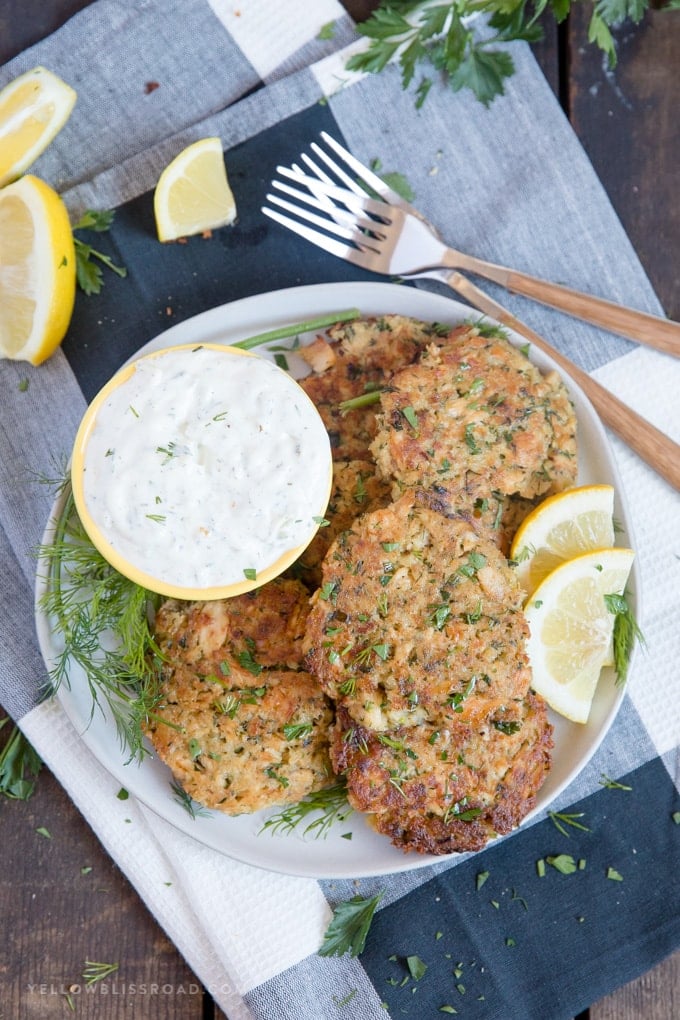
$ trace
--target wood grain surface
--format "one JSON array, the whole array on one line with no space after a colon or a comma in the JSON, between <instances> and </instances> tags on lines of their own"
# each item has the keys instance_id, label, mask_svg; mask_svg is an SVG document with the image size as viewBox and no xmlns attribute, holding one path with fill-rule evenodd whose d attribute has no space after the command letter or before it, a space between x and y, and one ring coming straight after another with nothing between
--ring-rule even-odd
<instances>
[{"instance_id":1,"label":"wood grain surface","mask_svg":"<svg viewBox=\"0 0 680 1020\"><path fill-rule=\"evenodd\" d=\"M43 768L34 796L27 802L0 800L0 842L3 866L0 875L0 911L3 933L0 943L0 1020L36 1020L74 1016L89 1020L227 1020L162 931L53 777ZM619 62L615 73L610 72L598 51L587 43L588 6L574 4L574 12L560 30L546 20L546 39L533 50L590 158L669 316L680 319L680 204L676 188L680 160L680 77L677 72L677 55L680 50L680 15L650 11L637 29L625 28L616 33ZM581 1020L669 1020L680 1017L680 951L653 970L591 1007ZM0 64L56 29L89 0L0 0ZM87 960L120 964L107 981L108 995L85 996L83 974ZM342 0L357 21L376 6L376 0Z\"/></svg>"}]
</instances>

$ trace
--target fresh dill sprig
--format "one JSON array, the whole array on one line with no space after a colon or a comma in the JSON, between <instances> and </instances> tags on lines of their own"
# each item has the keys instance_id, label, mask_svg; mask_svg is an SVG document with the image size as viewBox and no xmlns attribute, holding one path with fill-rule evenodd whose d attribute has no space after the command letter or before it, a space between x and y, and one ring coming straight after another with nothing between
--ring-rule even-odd
<instances>
[{"instance_id":1,"label":"fresh dill sprig","mask_svg":"<svg viewBox=\"0 0 680 1020\"><path fill-rule=\"evenodd\" d=\"M159 672L161 657L151 633L149 617L158 598L115 571L88 539L78 517L71 492L65 490L64 502L55 525L52 541L40 547L38 556L46 566L45 590L40 601L40 608L50 619L62 646L50 674L49 694L54 694L62 683L70 685L70 674L74 666L80 666L86 678L92 701L91 716L97 708L109 711L115 723L120 742L133 758L142 758L146 752L143 741L144 724L152 717L159 698Z\"/></svg>"},{"instance_id":2,"label":"fresh dill sprig","mask_svg":"<svg viewBox=\"0 0 680 1020\"><path fill-rule=\"evenodd\" d=\"M211 814L209 809L195 801L185 789L176 781L172 781L170 784L174 799L185 809L190 816L194 820L198 817L210 817Z\"/></svg>"},{"instance_id":3,"label":"fresh dill sprig","mask_svg":"<svg viewBox=\"0 0 680 1020\"><path fill-rule=\"evenodd\" d=\"M578 821L580 819L584 817L584 813L564 813L549 811L548 815L550 819L559 831L568 838L569 834L563 825L567 825L585 832L591 831L587 826Z\"/></svg>"},{"instance_id":4,"label":"fresh dill sprig","mask_svg":"<svg viewBox=\"0 0 680 1020\"><path fill-rule=\"evenodd\" d=\"M602 773L600 780L600 785L604 786L607 789L614 789L628 792L632 791L632 787L621 783L611 778L604 773Z\"/></svg>"},{"instance_id":5,"label":"fresh dill sprig","mask_svg":"<svg viewBox=\"0 0 680 1020\"><path fill-rule=\"evenodd\" d=\"M109 963L86 960L82 976L87 986L94 984L110 976L118 971L119 967L119 963Z\"/></svg>"},{"instance_id":6,"label":"fresh dill sprig","mask_svg":"<svg viewBox=\"0 0 680 1020\"><path fill-rule=\"evenodd\" d=\"M288 805L265 822L261 831L269 830L272 835L279 833L287 835L312 816L303 830L303 836L325 837L334 823L344 821L353 812L346 798L346 787L344 783L338 783L330 787L313 792L298 803Z\"/></svg>"},{"instance_id":7,"label":"fresh dill sprig","mask_svg":"<svg viewBox=\"0 0 680 1020\"><path fill-rule=\"evenodd\" d=\"M613 636L613 651L617 685L622 685L626 682L630 660L636 641L644 646L645 639L627 600L627 592L621 594L606 594L604 598L609 612L615 616Z\"/></svg>"}]
</instances>

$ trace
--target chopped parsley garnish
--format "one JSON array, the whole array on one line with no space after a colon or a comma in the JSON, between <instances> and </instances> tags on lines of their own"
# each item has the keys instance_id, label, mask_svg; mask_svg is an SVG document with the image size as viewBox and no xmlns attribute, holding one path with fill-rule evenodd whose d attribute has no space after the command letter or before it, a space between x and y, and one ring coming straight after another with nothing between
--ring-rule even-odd
<instances>
[{"instance_id":1,"label":"chopped parsley garnish","mask_svg":"<svg viewBox=\"0 0 680 1020\"><path fill-rule=\"evenodd\" d=\"M418 417L416 412L411 405L401 409L401 413L411 428L417 433L418 431Z\"/></svg>"},{"instance_id":2,"label":"chopped parsley garnish","mask_svg":"<svg viewBox=\"0 0 680 1020\"><path fill-rule=\"evenodd\" d=\"M548 856L546 858L547 863L563 874L567 875L575 873L578 867L576 862L572 856L567 854L558 854L560 855Z\"/></svg>"}]
</instances>

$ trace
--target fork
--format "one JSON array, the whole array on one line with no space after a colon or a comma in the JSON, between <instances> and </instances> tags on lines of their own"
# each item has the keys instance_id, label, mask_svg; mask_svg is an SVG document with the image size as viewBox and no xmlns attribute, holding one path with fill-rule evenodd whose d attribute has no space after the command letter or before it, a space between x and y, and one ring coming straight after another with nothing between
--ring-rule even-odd
<instances>
[{"instance_id":1,"label":"fork","mask_svg":"<svg viewBox=\"0 0 680 1020\"><path fill-rule=\"evenodd\" d=\"M676 490L680 490L680 446L630 408L531 329L459 273L426 269L416 275L440 278L467 299L471 304L529 340L545 353L577 383L596 409L604 423ZM308 187L308 194L276 181L282 191L327 214L325 219L304 207L268 194L268 200L303 218L353 242L352 246L338 242L334 238L267 207L262 210L268 216L325 250L354 264L380 272L391 272L375 268L375 255L379 248L380 220L387 203L374 203L378 208L377 218L368 223L370 238L356 225L365 219L364 202L372 202L356 182L347 177L352 186L346 190L337 188L323 172L312 163L316 178L308 178L296 165L292 169L278 168L282 175ZM369 186L374 187L371 177L375 179L386 198L394 195L404 209L398 210L420 223L443 248L426 221L370 171L352 157L350 165ZM336 206L332 196L339 190L343 192L344 208ZM372 247L368 252L358 246L370 243ZM310 166L310 158L303 156L305 163ZM372 266L367 265L366 259L372 259ZM350 207L360 210L354 214ZM323 153L326 163L330 159Z\"/></svg>"},{"instance_id":2,"label":"fork","mask_svg":"<svg viewBox=\"0 0 680 1020\"><path fill-rule=\"evenodd\" d=\"M305 153L300 158L326 188L325 195L335 203L343 202L343 195L332 190L339 183L359 201L350 207L358 218L362 211L383 221L381 226L373 223L374 239L382 243L369 245L366 237L347 234L329 226L327 221L309 220L350 242L351 247L366 253L366 259L357 254L352 258L333 243L326 249L369 270L416 278L425 275L446 281L445 277L434 265L470 272L499 284L506 288L623 336L680 357L680 323L643 312L471 256L442 243L439 232L416 208L407 202L325 131L320 137L353 172L352 177L315 142L310 146L317 157L335 176L335 180ZM312 180L297 166L292 169L277 167L279 173L312 189ZM408 242L416 242L429 265L414 265L408 256ZM372 207L368 205L371 201L368 190L385 200ZM342 223L325 203L324 209L335 221L337 229ZM323 201L324 187L312 190L318 202ZM278 196L267 196L272 203L287 208ZM282 222L280 215L265 209L266 213ZM391 265L386 266L380 264L389 253ZM274 181L274 186L285 191L280 182ZM371 225L360 228L371 232Z\"/></svg>"}]
</instances>

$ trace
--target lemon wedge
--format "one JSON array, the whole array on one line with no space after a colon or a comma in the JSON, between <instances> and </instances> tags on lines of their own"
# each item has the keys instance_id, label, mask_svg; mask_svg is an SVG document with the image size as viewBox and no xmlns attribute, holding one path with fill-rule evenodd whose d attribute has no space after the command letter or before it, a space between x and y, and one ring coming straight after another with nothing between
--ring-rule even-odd
<instances>
[{"instance_id":1,"label":"lemon wedge","mask_svg":"<svg viewBox=\"0 0 680 1020\"><path fill-rule=\"evenodd\" d=\"M623 594L634 559L633 550L623 548L608 548L586 553L562 564L549 574L529 599L524 611L529 624L530 636L527 647L533 675L532 685L554 710L574 722L586 723L602 667L609 661L615 618L607 604L607 596Z\"/></svg>"},{"instance_id":2,"label":"lemon wedge","mask_svg":"<svg viewBox=\"0 0 680 1020\"><path fill-rule=\"evenodd\" d=\"M614 525L613 521L614 489L611 485L601 484L573 488L549 497L538 505L521 524L511 545L510 557L516 564L516 575L525 592L530 596L547 575L561 563L591 550L609 548L614 545Z\"/></svg>"},{"instance_id":3,"label":"lemon wedge","mask_svg":"<svg viewBox=\"0 0 680 1020\"><path fill-rule=\"evenodd\" d=\"M190 145L177 155L161 174L154 193L154 209L158 238L162 241L169 241L182 237L197 234L232 223L236 216L235 200L228 181L220 139L212 137L202 139Z\"/></svg>"},{"instance_id":4,"label":"lemon wedge","mask_svg":"<svg viewBox=\"0 0 680 1020\"><path fill-rule=\"evenodd\" d=\"M37 67L12 80L0 93L0 187L18 178L45 149L68 120L77 98L75 90L50 71L42 67Z\"/></svg>"},{"instance_id":5,"label":"lemon wedge","mask_svg":"<svg viewBox=\"0 0 680 1020\"><path fill-rule=\"evenodd\" d=\"M57 193L43 181L30 174L0 190L0 357L28 361L36 366L51 355L61 342L70 322L75 298L76 266L73 236L66 207Z\"/></svg>"}]
</instances>

